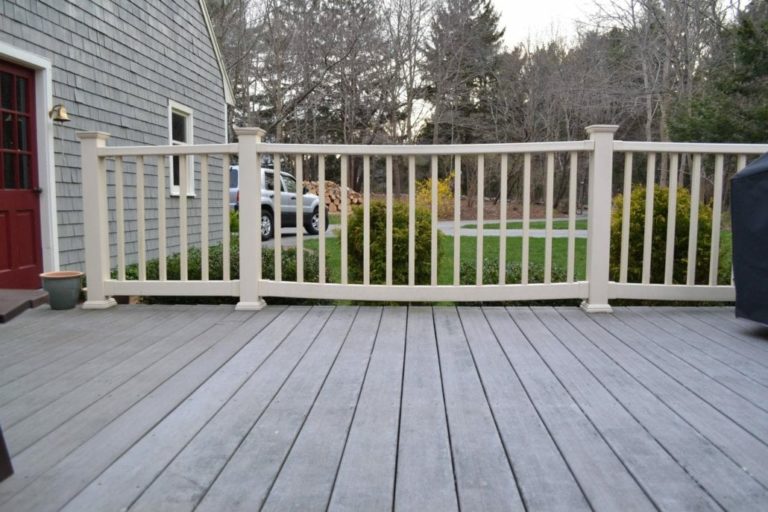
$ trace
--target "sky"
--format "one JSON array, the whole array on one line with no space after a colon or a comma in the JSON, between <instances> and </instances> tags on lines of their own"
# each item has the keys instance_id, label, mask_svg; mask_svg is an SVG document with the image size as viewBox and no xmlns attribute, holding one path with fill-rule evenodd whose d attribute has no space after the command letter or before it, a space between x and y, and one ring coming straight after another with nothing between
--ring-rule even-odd
<instances>
[{"instance_id":1,"label":"sky","mask_svg":"<svg viewBox=\"0 0 768 512\"><path fill-rule=\"evenodd\" d=\"M501 14L500 24L506 28L505 39L507 46L512 47L529 39L534 43L550 40L553 33L568 39L573 38L576 34L575 21L579 19L586 19L589 13L594 12L594 4L588 1L568 0L494 0L495 7Z\"/></svg>"}]
</instances>

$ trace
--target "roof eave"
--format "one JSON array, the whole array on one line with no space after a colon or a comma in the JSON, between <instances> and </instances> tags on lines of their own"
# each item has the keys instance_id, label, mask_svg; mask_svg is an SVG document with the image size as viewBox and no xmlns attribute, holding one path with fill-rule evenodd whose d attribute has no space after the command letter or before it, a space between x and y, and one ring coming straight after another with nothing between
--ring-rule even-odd
<instances>
[{"instance_id":1,"label":"roof eave","mask_svg":"<svg viewBox=\"0 0 768 512\"><path fill-rule=\"evenodd\" d=\"M222 78L225 100L226 104L230 106L234 106L234 94L219 47L210 17L204 0L199 0L200 6L209 35L214 53L217 60Z\"/></svg>"}]
</instances>

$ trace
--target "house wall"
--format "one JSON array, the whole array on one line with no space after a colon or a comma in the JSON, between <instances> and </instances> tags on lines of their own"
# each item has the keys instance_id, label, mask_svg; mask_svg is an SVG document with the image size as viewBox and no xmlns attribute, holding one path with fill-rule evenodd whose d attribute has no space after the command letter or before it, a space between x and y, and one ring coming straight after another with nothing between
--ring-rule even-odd
<instances>
[{"instance_id":1,"label":"house wall","mask_svg":"<svg viewBox=\"0 0 768 512\"><path fill-rule=\"evenodd\" d=\"M193 143L225 143L226 110L222 77L205 22L199 0L118 0L114 1L4 0L0 5L0 41L49 60L52 64L52 104L63 103L68 111L72 122L53 126L58 218L59 263L63 269L84 269L80 146L75 134L79 131L103 131L111 134L108 145L169 145L168 105L170 99L194 110ZM135 179L133 162L126 162L126 249L129 261L135 260L137 246L135 204ZM147 256L154 257L157 249L156 170L153 162L147 161ZM212 160L210 183L211 206L210 223L211 238L215 241L221 230L221 160ZM178 197L167 198L169 251L178 250ZM199 199L189 197L190 243L200 240ZM199 194L199 167L197 163L195 191ZM115 226L112 217L109 230L114 234Z\"/></svg>"}]
</instances>

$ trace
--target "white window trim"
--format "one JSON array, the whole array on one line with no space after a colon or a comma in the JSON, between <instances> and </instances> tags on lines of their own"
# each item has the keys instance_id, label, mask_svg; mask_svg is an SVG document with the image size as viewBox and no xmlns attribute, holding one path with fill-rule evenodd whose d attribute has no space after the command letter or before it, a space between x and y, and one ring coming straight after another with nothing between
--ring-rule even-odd
<instances>
[{"instance_id":1,"label":"white window trim","mask_svg":"<svg viewBox=\"0 0 768 512\"><path fill-rule=\"evenodd\" d=\"M169 99L168 108L168 129L169 145L181 145L181 143L173 141L172 135L172 114L175 113L184 115L186 119L186 126L187 144L194 144L194 134L193 130L194 124L193 109L182 104ZM186 157L187 177L187 196L191 197L195 197L194 168L194 157ZM174 183L173 176L173 160L171 156L168 166L169 175L168 182L170 186L170 196L180 196L179 184Z\"/></svg>"}]
</instances>

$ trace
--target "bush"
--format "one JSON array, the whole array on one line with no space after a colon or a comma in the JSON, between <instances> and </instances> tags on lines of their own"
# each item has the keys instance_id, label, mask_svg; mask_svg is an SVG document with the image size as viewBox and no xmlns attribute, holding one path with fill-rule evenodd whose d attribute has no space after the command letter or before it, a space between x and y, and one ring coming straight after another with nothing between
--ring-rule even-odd
<instances>
[{"instance_id":1,"label":"bush","mask_svg":"<svg viewBox=\"0 0 768 512\"><path fill-rule=\"evenodd\" d=\"M281 252L281 280L295 282L297 274L296 261L296 248L283 248ZM304 282L319 282L318 278L319 274L319 258L318 253L310 251L304 251L303 271L304 269ZM274 250L270 249L264 249L262 253L262 278L270 280L274 280ZM328 280L328 272L326 272L326 283Z\"/></svg>"},{"instance_id":2,"label":"bush","mask_svg":"<svg viewBox=\"0 0 768 512\"><path fill-rule=\"evenodd\" d=\"M230 211L230 233L235 235L239 234L239 210Z\"/></svg>"},{"instance_id":3,"label":"bush","mask_svg":"<svg viewBox=\"0 0 768 512\"><path fill-rule=\"evenodd\" d=\"M498 259L490 258L483 259L483 284L499 284L499 264ZM460 284L465 285L476 285L476 265L475 261L462 261L460 265ZM519 284L522 280L522 267L519 262L508 262L506 266L505 279L505 284ZM528 283L544 283L544 266L534 262L529 263ZM567 281L567 272L555 265L552 265L551 280L554 283Z\"/></svg>"},{"instance_id":4,"label":"bush","mask_svg":"<svg viewBox=\"0 0 768 512\"><path fill-rule=\"evenodd\" d=\"M645 187L639 186L634 189L630 197L629 245L627 282L642 282L643 248L645 221ZM650 278L650 283L663 283L665 270L667 221L669 188L659 187L654 192L653 218ZM673 283L685 283L687 275L691 198L689 190L679 187L677 194L675 229L673 277ZM712 212L708 205L700 203L699 210L695 279L696 283L708 283L711 242ZM621 236L623 209L623 197L619 194L614 201L611 223L610 273L612 280L618 281L620 272Z\"/></svg>"},{"instance_id":5,"label":"bush","mask_svg":"<svg viewBox=\"0 0 768 512\"><path fill-rule=\"evenodd\" d=\"M559 299L555 300L521 300L478 302L464 302L468 306L474 305L523 306L543 305L552 306L576 306L579 301L571 299ZM498 284L499 280L498 271L498 258L485 258L483 262L483 284L488 285ZM475 261L462 261L460 265L460 285L476 285L476 266ZM519 262L507 262L505 284L517 284L521 283L522 268ZM529 283L544 283L544 266L538 263L529 262ZM553 283L566 281L567 273L558 266L553 264L551 277Z\"/></svg>"},{"instance_id":6,"label":"bush","mask_svg":"<svg viewBox=\"0 0 768 512\"><path fill-rule=\"evenodd\" d=\"M373 201L370 206L370 283L375 284L384 284L386 279L386 204L380 201ZM392 276L394 284L408 284L408 257L409 217L407 205L398 202L393 204L393 226L392 241L393 247ZM416 207L415 265L415 284L429 284L431 275L431 216L428 210ZM349 221L348 246L350 279L354 282L363 282L363 241L364 211L361 206L352 211Z\"/></svg>"},{"instance_id":7,"label":"bush","mask_svg":"<svg viewBox=\"0 0 768 512\"><path fill-rule=\"evenodd\" d=\"M209 280L223 280L223 244L219 243L209 247ZM188 251L188 280L202 280L202 257L200 249L196 247L190 247ZM181 280L181 262L180 253L167 256L166 261L166 274L168 280ZM232 279L239 279L239 240L236 236L231 238L230 245L230 274ZM159 258L147 260L146 269L147 280L159 280ZM138 280L138 264L126 265L126 280ZM117 279L117 270L112 268L111 275L113 279ZM272 249L264 249L265 252Z\"/></svg>"},{"instance_id":8,"label":"bush","mask_svg":"<svg viewBox=\"0 0 768 512\"><path fill-rule=\"evenodd\" d=\"M145 303L186 304L237 303L238 297L161 296L148 296L141 299ZM223 244L219 243L209 247L209 279L215 281L223 279ZM285 248L281 252L283 281L296 281L296 248ZM316 252L304 251L304 281L309 282L319 282L319 258ZM188 279L192 281L201 280L202 273L201 269L202 261L200 249L190 246L188 253ZM239 238L235 236L230 240L230 279L239 279ZM274 279L274 249L264 248L262 252L262 275L264 279ZM174 254L166 257L167 277L169 281L180 280L180 254ZM159 280L159 259L147 260L147 280ZM138 264L134 264L126 266L126 280L138 280ZM280 298L268 300L272 303L302 303L304 300ZM113 279L117 279L117 269L112 269L111 274Z\"/></svg>"},{"instance_id":9,"label":"bush","mask_svg":"<svg viewBox=\"0 0 768 512\"><path fill-rule=\"evenodd\" d=\"M450 218L453 214L454 200L453 187L454 173L453 171L443 179L438 180L437 188L438 202L438 215L440 219ZM417 182L416 199L417 205L431 211L432 193L432 179L428 178Z\"/></svg>"}]
</instances>

